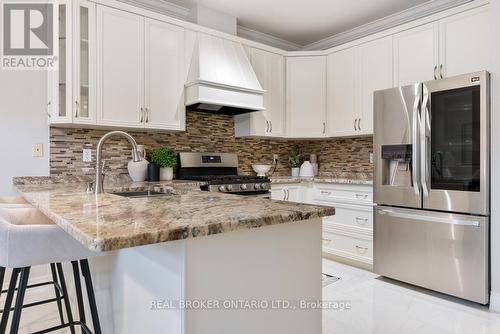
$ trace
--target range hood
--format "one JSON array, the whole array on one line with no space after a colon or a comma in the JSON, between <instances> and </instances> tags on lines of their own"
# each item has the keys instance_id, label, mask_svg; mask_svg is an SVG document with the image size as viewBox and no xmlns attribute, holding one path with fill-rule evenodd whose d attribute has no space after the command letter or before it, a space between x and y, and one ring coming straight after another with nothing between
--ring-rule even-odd
<instances>
[{"instance_id":1,"label":"range hood","mask_svg":"<svg viewBox=\"0 0 500 334\"><path fill-rule=\"evenodd\" d=\"M257 111L264 110L264 92L250 63L241 44L203 33L197 33L197 40L195 45L187 82L185 86L185 102L187 111L197 111L230 115L235 115Z\"/></svg>"}]
</instances>

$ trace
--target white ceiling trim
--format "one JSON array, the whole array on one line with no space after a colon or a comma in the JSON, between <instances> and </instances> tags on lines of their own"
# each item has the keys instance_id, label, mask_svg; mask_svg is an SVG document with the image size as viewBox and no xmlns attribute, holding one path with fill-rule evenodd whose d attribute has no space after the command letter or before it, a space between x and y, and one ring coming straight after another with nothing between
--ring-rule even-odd
<instances>
[{"instance_id":1,"label":"white ceiling trim","mask_svg":"<svg viewBox=\"0 0 500 334\"><path fill-rule=\"evenodd\" d=\"M122 2L138 7L156 12L165 15L179 19L186 20L188 15L191 9L184 7L165 1L159 0L117 0Z\"/></svg>"},{"instance_id":2,"label":"white ceiling trim","mask_svg":"<svg viewBox=\"0 0 500 334\"><path fill-rule=\"evenodd\" d=\"M279 38L272 35L261 32L254 30L238 25L237 30L237 36L248 39L271 46L288 51L298 51L303 49L303 45L298 44Z\"/></svg>"},{"instance_id":3,"label":"white ceiling trim","mask_svg":"<svg viewBox=\"0 0 500 334\"><path fill-rule=\"evenodd\" d=\"M324 50L356 40L391 28L447 10L476 0L433 0L413 7L378 20L366 24L326 38L316 42L303 46L303 50Z\"/></svg>"}]
</instances>

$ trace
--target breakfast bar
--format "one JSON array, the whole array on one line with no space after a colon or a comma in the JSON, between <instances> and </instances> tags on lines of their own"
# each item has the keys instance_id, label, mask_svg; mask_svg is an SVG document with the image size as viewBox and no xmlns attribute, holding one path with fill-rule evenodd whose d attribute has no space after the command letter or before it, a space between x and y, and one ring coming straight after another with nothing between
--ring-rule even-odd
<instances>
[{"instance_id":1,"label":"breakfast bar","mask_svg":"<svg viewBox=\"0 0 500 334\"><path fill-rule=\"evenodd\" d=\"M15 178L14 183L22 196L88 249L96 254L90 261L103 333L306 333L321 333L321 309L310 306L321 299L321 217L335 214L335 209L259 198L200 191L200 182L178 181L153 184L143 183L123 183L107 185L103 194L88 193L84 181L50 178ZM146 193L150 191L161 196L123 197L123 193Z\"/></svg>"}]
</instances>

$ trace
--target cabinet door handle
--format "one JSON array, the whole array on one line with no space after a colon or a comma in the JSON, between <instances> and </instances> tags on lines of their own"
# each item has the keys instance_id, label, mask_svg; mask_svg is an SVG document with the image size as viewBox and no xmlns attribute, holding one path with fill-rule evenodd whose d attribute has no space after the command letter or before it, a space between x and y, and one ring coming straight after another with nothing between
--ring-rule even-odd
<instances>
[{"instance_id":1,"label":"cabinet door handle","mask_svg":"<svg viewBox=\"0 0 500 334\"><path fill-rule=\"evenodd\" d=\"M274 132L273 131L273 128L272 121L269 121L270 127L270 133Z\"/></svg>"},{"instance_id":2,"label":"cabinet door handle","mask_svg":"<svg viewBox=\"0 0 500 334\"><path fill-rule=\"evenodd\" d=\"M361 118L359 118L358 121L358 130L361 131L362 130L361 125Z\"/></svg>"},{"instance_id":3,"label":"cabinet door handle","mask_svg":"<svg viewBox=\"0 0 500 334\"><path fill-rule=\"evenodd\" d=\"M444 78L443 73L443 65L441 64L439 68L439 74L441 79L442 79Z\"/></svg>"},{"instance_id":4,"label":"cabinet door handle","mask_svg":"<svg viewBox=\"0 0 500 334\"><path fill-rule=\"evenodd\" d=\"M356 223L360 225L365 225L368 221L368 219L366 218L355 217Z\"/></svg>"},{"instance_id":5,"label":"cabinet door handle","mask_svg":"<svg viewBox=\"0 0 500 334\"><path fill-rule=\"evenodd\" d=\"M436 64L434 67L434 73L433 71L434 76L434 80L437 80L438 79L437 75L437 71L438 67Z\"/></svg>"},{"instance_id":6,"label":"cabinet door handle","mask_svg":"<svg viewBox=\"0 0 500 334\"><path fill-rule=\"evenodd\" d=\"M356 126L357 122L357 118L355 119L354 120L354 130L357 131L357 127Z\"/></svg>"},{"instance_id":7,"label":"cabinet door handle","mask_svg":"<svg viewBox=\"0 0 500 334\"><path fill-rule=\"evenodd\" d=\"M358 199L367 199L368 197L368 195L366 194L357 194L354 196Z\"/></svg>"},{"instance_id":8,"label":"cabinet door handle","mask_svg":"<svg viewBox=\"0 0 500 334\"><path fill-rule=\"evenodd\" d=\"M144 121L144 108L141 107L140 110L140 123L143 123Z\"/></svg>"},{"instance_id":9,"label":"cabinet door handle","mask_svg":"<svg viewBox=\"0 0 500 334\"><path fill-rule=\"evenodd\" d=\"M328 196L332 193L329 191L321 191L322 196L323 195L327 195Z\"/></svg>"},{"instance_id":10,"label":"cabinet door handle","mask_svg":"<svg viewBox=\"0 0 500 334\"><path fill-rule=\"evenodd\" d=\"M323 132L322 130L323 134L326 134L326 122L323 122Z\"/></svg>"},{"instance_id":11,"label":"cabinet door handle","mask_svg":"<svg viewBox=\"0 0 500 334\"><path fill-rule=\"evenodd\" d=\"M368 250L368 248L366 247L362 247L357 245L355 246L358 251L359 252L363 254L367 252Z\"/></svg>"},{"instance_id":12,"label":"cabinet door handle","mask_svg":"<svg viewBox=\"0 0 500 334\"><path fill-rule=\"evenodd\" d=\"M145 110L146 118L145 123L148 123L149 121L149 108L145 108Z\"/></svg>"},{"instance_id":13,"label":"cabinet door handle","mask_svg":"<svg viewBox=\"0 0 500 334\"><path fill-rule=\"evenodd\" d=\"M286 201L290 200L289 199L289 191L290 190L286 189Z\"/></svg>"},{"instance_id":14,"label":"cabinet door handle","mask_svg":"<svg viewBox=\"0 0 500 334\"><path fill-rule=\"evenodd\" d=\"M77 101L75 101L75 118L78 118L79 116L79 102Z\"/></svg>"},{"instance_id":15,"label":"cabinet door handle","mask_svg":"<svg viewBox=\"0 0 500 334\"><path fill-rule=\"evenodd\" d=\"M269 127L269 121L266 121L266 133L269 133L269 129L270 125Z\"/></svg>"},{"instance_id":16,"label":"cabinet door handle","mask_svg":"<svg viewBox=\"0 0 500 334\"><path fill-rule=\"evenodd\" d=\"M322 241L323 241L323 245L325 246L330 244L332 242L330 241L332 240L323 238Z\"/></svg>"},{"instance_id":17,"label":"cabinet door handle","mask_svg":"<svg viewBox=\"0 0 500 334\"><path fill-rule=\"evenodd\" d=\"M47 104L46 111L48 118L52 118L50 117L52 116L50 112L50 108L52 103L50 100Z\"/></svg>"},{"instance_id":18,"label":"cabinet door handle","mask_svg":"<svg viewBox=\"0 0 500 334\"><path fill-rule=\"evenodd\" d=\"M287 200L286 199L286 189L283 188L282 190L283 192L283 201Z\"/></svg>"}]
</instances>

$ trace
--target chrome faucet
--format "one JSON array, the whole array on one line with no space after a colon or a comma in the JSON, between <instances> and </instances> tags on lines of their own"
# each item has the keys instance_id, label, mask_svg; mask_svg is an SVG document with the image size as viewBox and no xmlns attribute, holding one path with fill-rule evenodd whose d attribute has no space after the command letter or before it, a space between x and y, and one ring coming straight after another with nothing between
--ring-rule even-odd
<instances>
[{"instance_id":1,"label":"chrome faucet","mask_svg":"<svg viewBox=\"0 0 500 334\"><path fill-rule=\"evenodd\" d=\"M100 140L97 146L96 176L95 185L95 194L99 194L104 192L104 165L102 162L102 149L105 143L109 138L114 137L123 137L127 139L131 144L133 148L132 151L133 161L138 162L142 160L137 148L137 143L133 137L127 133L122 131L113 131L104 135Z\"/></svg>"}]
</instances>

